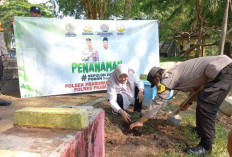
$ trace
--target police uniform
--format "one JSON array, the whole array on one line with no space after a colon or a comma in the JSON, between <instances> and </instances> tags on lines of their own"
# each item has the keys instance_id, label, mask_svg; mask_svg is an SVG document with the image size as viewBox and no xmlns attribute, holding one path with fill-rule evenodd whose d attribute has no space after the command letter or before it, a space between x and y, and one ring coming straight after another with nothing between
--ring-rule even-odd
<instances>
[{"instance_id":1,"label":"police uniform","mask_svg":"<svg viewBox=\"0 0 232 157\"><path fill-rule=\"evenodd\" d=\"M145 117L152 118L156 118L159 111L170 93L170 90L179 90L188 92L192 92L199 88L200 86L204 85L204 87L198 95L197 99L196 118L197 130L198 134L201 138L201 141L197 147L189 148L186 149L186 152L200 155L204 154L208 151L212 151L212 143L215 136L215 123L216 115L218 111L220 106L228 93L232 87L232 60L228 57L224 55L218 55L220 56L199 57L201 58L192 59L179 64L172 68L166 71L162 74L161 83L165 88L153 101L153 103L144 114ZM153 67L150 71L148 75L148 81L152 83L155 75L157 71L157 67Z\"/></svg>"},{"instance_id":2,"label":"police uniform","mask_svg":"<svg viewBox=\"0 0 232 157\"><path fill-rule=\"evenodd\" d=\"M5 44L4 37L4 33L2 28L0 31L0 47L1 57L3 55L7 55L8 54L7 51ZM0 58L0 81L2 79L3 71L3 65L2 58ZM1 26L1 21L0 23L0 28Z\"/></svg>"},{"instance_id":3,"label":"police uniform","mask_svg":"<svg viewBox=\"0 0 232 157\"><path fill-rule=\"evenodd\" d=\"M4 38L4 34L3 30L4 30L1 24L1 21L0 24L0 48L1 56L4 55L8 55L7 50L5 44ZM0 58L0 80L2 80L3 72L3 65L2 58ZM8 106L12 103L9 101L5 101L0 99L0 106Z\"/></svg>"},{"instance_id":4,"label":"police uniform","mask_svg":"<svg viewBox=\"0 0 232 157\"><path fill-rule=\"evenodd\" d=\"M82 61L89 62L95 62L99 61L99 58L97 50L93 49L93 47L90 51L87 47L82 53ZM89 55L92 54L92 55L90 58Z\"/></svg>"}]
</instances>

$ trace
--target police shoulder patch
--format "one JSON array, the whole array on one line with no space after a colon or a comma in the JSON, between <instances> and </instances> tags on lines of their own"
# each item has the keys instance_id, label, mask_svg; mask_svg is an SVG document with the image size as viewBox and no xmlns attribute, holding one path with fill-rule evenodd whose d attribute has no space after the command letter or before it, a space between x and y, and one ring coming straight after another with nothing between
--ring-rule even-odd
<instances>
[{"instance_id":1,"label":"police shoulder patch","mask_svg":"<svg viewBox=\"0 0 232 157\"><path fill-rule=\"evenodd\" d=\"M157 93L160 94L166 90L166 87L162 84L159 82L157 86Z\"/></svg>"}]
</instances>

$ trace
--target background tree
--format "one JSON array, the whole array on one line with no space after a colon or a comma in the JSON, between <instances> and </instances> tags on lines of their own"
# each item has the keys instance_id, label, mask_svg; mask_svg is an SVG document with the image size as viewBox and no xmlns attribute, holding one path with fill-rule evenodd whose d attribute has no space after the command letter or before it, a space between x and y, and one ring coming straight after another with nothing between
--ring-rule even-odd
<instances>
[{"instance_id":1,"label":"background tree","mask_svg":"<svg viewBox=\"0 0 232 157\"><path fill-rule=\"evenodd\" d=\"M176 33L180 33L182 32L187 33L190 35L195 32L199 32L199 38L195 45L194 45L187 50L182 52L188 56L188 53L192 51L192 50L201 46L208 46L217 45L219 48L219 39L221 39L221 33L225 7L227 2L224 0L191 0L193 1L183 0L173 1L169 0L163 1L159 0L149 1L151 0L146 0L142 8L147 15L149 14L149 18L154 18L159 20L160 26L160 40L171 40ZM231 24L232 20L230 15L228 19L228 27L231 28ZM207 33L211 37L204 41L203 38Z\"/></svg>"},{"instance_id":2,"label":"background tree","mask_svg":"<svg viewBox=\"0 0 232 157\"><path fill-rule=\"evenodd\" d=\"M130 19L131 15L131 14L132 0L125 0L125 4L124 17L125 21L126 20Z\"/></svg>"},{"instance_id":3,"label":"background tree","mask_svg":"<svg viewBox=\"0 0 232 157\"><path fill-rule=\"evenodd\" d=\"M52 11L51 6L47 7L44 3L38 6L42 8L42 15L47 17L52 16L52 14L58 5L59 14L73 16L76 18L93 19L106 20L115 19L139 19L158 20L160 40L168 41L173 39L176 33L187 33L190 35L197 32L199 34L197 43L184 52L188 57L188 53L195 48L202 49L202 46L208 46L217 45L219 48L219 39L221 39L224 13L227 0L175 0L177 1L169 0L99 0L81 0L77 1L71 0L50 0L50 3L54 5ZM1 20L5 21L13 14L21 16L29 16L29 9L31 5L25 0L6 0L3 6L0 6L1 11L0 16ZM231 12L226 20L228 20L228 25L229 31L232 26ZM203 37L206 35L211 35L206 41ZM195 56L199 56L198 52Z\"/></svg>"},{"instance_id":4,"label":"background tree","mask_svg":"<svg viewBox=\"0 0 232 157\"><path fill-rule=\"evenodd\" d=\"M223 24L222 29L221 40L220 49L220 53L218 54L223 54L224 50L224 47L226 38L227 26L228 16L229 10L230 0L226 0L225 13L224 12Z\"/></svg>"},{"instance_id":5,"label":"background tree","mask_svg":"<svg viewBox=\"0 0 232 157\"><path fill-rule=\"evenodd\" d=\"M131 17L131 12L134 1L130 0L82 0L78 1L68 0L50 0L51 3L55 3L58 4L59 8L59 12L62 12L66 17L66 15L73 16L76 18L92 19L107 20L115 18L122 19L130 19Z\"/></svg>"},{"instance_id":6,"label":"background tree","mask_svg":"<svg viewBox=\"0 0 232 157\"><path fill-rule=\"evenodd\" d=\"M48 5L44 3L38 4L32 4L30 3L26 0L5 0L1 6L0 4L0 20L3 24L5 30L4 32L6 45L7 45L8 50L10 50L10 43L12 39L13 32L11 30L11 25L10 21L12 17L17 16L30 16L30 7L32 6L36 6L40 8L41 10L41 15L44 17L54 17L53 11L54 13L54 11L52 6L48 6Z\"/></svg>"}]
</instances>

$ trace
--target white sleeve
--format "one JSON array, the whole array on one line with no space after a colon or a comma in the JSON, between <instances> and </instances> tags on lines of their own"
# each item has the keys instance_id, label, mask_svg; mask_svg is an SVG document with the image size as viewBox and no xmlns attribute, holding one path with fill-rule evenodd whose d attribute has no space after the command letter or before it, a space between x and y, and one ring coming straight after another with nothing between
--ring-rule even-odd
<instances>
[{"instance_id":1,"label":"white sleeve","mask_svg":"<svg viewBox=\"0 0 232 157\"><path fill-rule=\"evenodd\" d=\"M108 99L110 103L111 106L115 112L117 112L122 108L118 105L117 100L117 95L116 90L109 85L107 83L107 89Z\"/></svg>"},{"instance_id":2,"label":"white sleeve","mask_svg":"<svg viewBox=\"0 0 232 157\"><path fill-rule=\"evenodd\" d=\"M135 85L140 89L138 90L143 89L144 89L144 85L143 81L142 81L137 77L135 73L131 73L131 75L133 78Z\"/></svg>"}]
</instances>

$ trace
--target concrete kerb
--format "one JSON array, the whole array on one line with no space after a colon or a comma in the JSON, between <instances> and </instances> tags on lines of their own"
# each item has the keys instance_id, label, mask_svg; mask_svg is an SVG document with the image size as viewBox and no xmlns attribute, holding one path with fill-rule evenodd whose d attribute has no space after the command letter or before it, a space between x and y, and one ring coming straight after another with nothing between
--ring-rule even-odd
<instances>
[{"instance_id":1,"label":"concrete kerb","mask_svg":"<svg viewBox=\"0 0 232 157\"><path fill-rule=\"evenodd\" d=\"M93 107L96 104L104 101L108 98L102 97L100 98L99 98L95 100L79 105L78 106L74 105L57 105L52 107L57 108L79 108L86 109L88 112L89 121L90 123L92 122L94 117L99 113L100 109L97 109Z\"/></svg>"},{"instance_id":2,"label":"concrete kerb","mask_svg":"<svg viewBox=\"0 0 232 157\"><path fill-rule=\"evenodd\" d=\"M7 150L14 150L35 153L42 155L40 156L52 157L56 157L85 156L94 156L103 157L105 156L104 135L104 126L105 114L103 110L94 108L93 105L97 103L101 102L105 100L105 98L101 98L89 103L93 106L84 106L84 103L80 106L68 106L64 105L60 106L55 106L53 107L66 108L81 108L87 110L90 124L85 128L80 131L70 130L44 129L32 128L18 127L14 127L4 132L0 133L0 149ZM7 155L3 157L8 157Z\"/></svg>"},{"instance_id":3,"label":"concrete kerb","mask_svg":"<svg viewBox=\"0 0 232 157\"><path fill-rule=\"evenodd\" d=\"M88 126L89 122L88 113L86 109L76 108L60 108L40 107L27 107L22 109L15 111L14 116L14 124L15 124L19 126L24 126L42 128L49 128L68 129L74 129L79 130Z\"/></svg>"}]
</instances>

